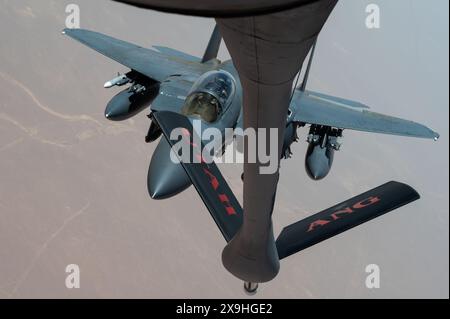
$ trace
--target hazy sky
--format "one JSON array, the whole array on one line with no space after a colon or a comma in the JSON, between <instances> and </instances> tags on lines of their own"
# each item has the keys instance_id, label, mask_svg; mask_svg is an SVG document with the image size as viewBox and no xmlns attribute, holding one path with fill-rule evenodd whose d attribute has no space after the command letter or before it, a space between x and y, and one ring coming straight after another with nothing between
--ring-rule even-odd
<instances>
[{"instance_id":1,"label":"hazy sky","mask_svg":"<svg viewBox=\"0 0 450 319\"><path fill-rule=\"evenodd\" d=\"M148 165L155 146L143 143L149 125L145 112L124 123L112 123L103 118L104 107L118 89L104 90L103 83L125 68L61 35L66 16L65 5L76 2L81 7L81 26L145 46L163 44L201 57L214 24L213 20L178 16L137 9L109 1L74 1L0 0L0 177L0 297L243 297L242 284L222 267L220 257L224 241L193 188L170 200L153 202L147 195L146 180ZM376 111L424 123L442 135L438 142L346 131L342 150L336 154L333 169L328 178L320 182L310 181L304 170L305 130L300 131L300 143L293 146L294 158L282 163L281 179L274 214L275 232L284 226L390 180L396 180L413 185L422 196L421 200L282 261L280 274L275 280L262 286L257 297L318 298L449 297L449 265L449 190L448 1L444 0L341 0L321 33L309 84L310 89L362 101ZM370 30L365 27L365 8L368 3L377 3L381 10L381 29ZM381 267L381 289L370 290L365 287L365 266L373 263ZM239 198L242 190L240 165L220 165ZM68 290L65 286L67 264L79 264L81 271L81 289ZM219 56L225 60L229 55L223 45Z\"/></svg>"}]
</instances>

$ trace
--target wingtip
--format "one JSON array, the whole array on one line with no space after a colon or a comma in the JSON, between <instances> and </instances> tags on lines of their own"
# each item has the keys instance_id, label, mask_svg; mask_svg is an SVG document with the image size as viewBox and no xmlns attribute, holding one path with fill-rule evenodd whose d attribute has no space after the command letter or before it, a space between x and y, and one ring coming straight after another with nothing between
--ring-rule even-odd
<instances>
[{"instance_id":1,"label":"wingtip","mask_svg":"<svg viewBox=\"0 0 450 319\"><path fill-rule=\"evenodd\" d=\"M408 190L409 193L412 194L412 201L419 200L421 197L420 193L412 186L408 184L401 182L393 180L394 181L389 182L388 184L390 183L399 185L403 185L401 186L405 188L404 189Z\"/></svg>"},{"instance_id":2,"label":"wingtip","mask_svg":"<svg viewBox=\"0 0 450 319\"><path fill-rule=\"evenodd\" d=\"M433 136L434 141L437 141L435 142L439 141L440 137L440 134L436 132L434 132L434 138Z\"/></svg>"},{"instance_id":3,"label":"wingtip","mask_svg":"<svg viewBox=\"0 0 450 319\"><path fill-rule=\"evenodd\" d=\"M64 35L69 35L69 36L75 32L82 30L84 29L78 28L64 28L61 33Z\"/></svg>"},{"instance_id":4,"label":"wingtip","mask_svg":"<svg viewBox=\"0 0 450 319\"><path fill-rule=\"evenodd\" d=\"M66 35L70 36L70 35L73 31L74 29L69 28L65 28L60 32L64 35Z\"/></svg>"}]
</instances>

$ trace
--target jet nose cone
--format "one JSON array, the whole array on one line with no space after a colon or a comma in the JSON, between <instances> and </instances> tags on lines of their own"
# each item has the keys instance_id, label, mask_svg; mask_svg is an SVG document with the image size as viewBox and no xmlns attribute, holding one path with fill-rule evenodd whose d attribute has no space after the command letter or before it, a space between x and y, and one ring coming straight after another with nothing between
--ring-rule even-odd
<instances>
[{"instance_id":1,"label":"jet nose cone","mask_svg":"<svg viewBox=\"0 0 450 319\"><path fill-rule=\"evenodd\" d=\"M154 182L156 179L151 179L149 182L148 188L149 194L152 199L158 200L165 199L170 197L170 192L168 188L162 183Z\"/></svg>"},{"instance_id":2,"label":"jet nose cone","mask_svg":"<svg viewBox=\"0 0 450 319\"><path fill-rule=\"evenodd\" d=\"M169 174L174 178L169 178L161 180L162 179L158 180L158 178L150 178L148 184L148 191L151 198L155 200L160 200L167 199L176 195L186 189L190 185L190 181L180 184L182 185L177 185L177 177L174 177L177 174Z\"/></svg>"},{"instance_id":3,"label":"jet nose cone","mask_svg":"<svg viewBox=\"0 0 450 319\"><path fill-rule=\"evenodd\" d=\"M153 199L164 199L169 198L183 191L191 185L191 181L184 170L181 164L172 162L170 156L171 149L169 144L163 137L160 141L153 155L148 172L147 183L149 195Z\"/></svg>"}]
</instances>

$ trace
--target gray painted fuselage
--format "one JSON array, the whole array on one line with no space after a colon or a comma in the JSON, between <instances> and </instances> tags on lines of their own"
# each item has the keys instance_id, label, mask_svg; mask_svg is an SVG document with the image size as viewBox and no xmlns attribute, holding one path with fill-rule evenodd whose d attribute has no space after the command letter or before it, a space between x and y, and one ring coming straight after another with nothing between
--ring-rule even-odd
<instances>
[{"instance_id":1,"label":"gray painted fuselage","mask_svg":"<svg viewBox=\"0 0 450 319\"><path fill-rule=\"evenodd\" d=\"M148 175L148 189L150 196L154 199L167 199L181 192L192 184L180 163L175 163L170 160L170 154L171 150L166 140L162 137L153 155L150 165ZM197 116L188 116L189 120L193 123L196 120L201 121L201 131L196 133L200 136L205 129L214 128L220 131L222 136L226 137L225 130L228 128L235 128L242 110L242 90L237 73L231 61L227 61L223 63L210 63L211 67L207 72L211 71L220 70L226 71L233 77L236 84L236 91L230 104L223 111L215 122L210 123L203 120ZM155 112L160 111L169 111L181 113L187 96L192 88L200 77L189 75L171 76L165 81L161 85L159 94L152 103L151 110ZM217 150L225 146L226 140L214 141Z\"/></svg>"}]
</instances>

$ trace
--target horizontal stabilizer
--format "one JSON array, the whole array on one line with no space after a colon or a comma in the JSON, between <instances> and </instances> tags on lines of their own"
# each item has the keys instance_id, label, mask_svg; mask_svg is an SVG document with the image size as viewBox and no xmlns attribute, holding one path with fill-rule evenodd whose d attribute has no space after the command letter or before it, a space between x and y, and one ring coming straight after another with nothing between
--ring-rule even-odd
<instances>
[{"instance_id":1,"label":"horizontal stabilizer","mask_svg":"<svg viewBox=\"0 0 450 319\"><path fill-rule=\"evenodd\" d=\"M197 160L198 164L191 160L190 163L181 162L186 172L227 242L230 241L242 225L242 219L243 215L241 206L216 165L214 162L208 163L202 160ZM195 135L191 122L184 116L173 112L162 111L152 113L153 119L157 121L165 137L173 147L179 140L170 140L171 132L175 129L180 129L188 139L183 138L182 142L189 143L192 148L192 158L202 158L201 150L203 149L203 144L200 148L196 146L195 141L200 140Z\"/></svg>"},{"instance_id":2,"label":"horizontal stabilizer","mask_svg":"<svg viewBox=\"0 0 450 319\"><path fill-rule=\"evenodd\" d=\"M278 238L276 242L279 258L282 259L305 249L320 242L330 238L359 225L389 212L416 200L421 196L412 188L408 185L392 181L323 211L284 228Z\"/></svg>"}]
</instances>

